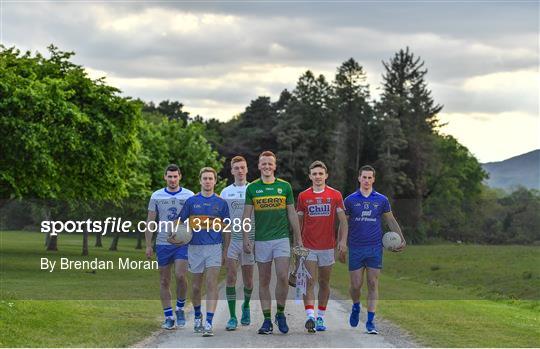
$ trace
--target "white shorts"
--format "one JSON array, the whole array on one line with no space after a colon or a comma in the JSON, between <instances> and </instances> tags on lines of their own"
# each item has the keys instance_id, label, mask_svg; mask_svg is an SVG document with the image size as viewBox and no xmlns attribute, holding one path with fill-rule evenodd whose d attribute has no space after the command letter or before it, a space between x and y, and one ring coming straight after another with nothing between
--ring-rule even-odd
<instances>
[{"instance_id":1,"label":"white shorts","mask_svg":"<svg viewBox=\"0 0 540 349\"><path fill-rule=\"evenodd\" d=\"M242 266L247 265L255 265L254 253L248 254L243 251L243 241L239 240L231 240L227 252L227 257L235 260L240 261Z\"/></svg>"},{"instance_id":2,"label":"white shorts","mask_svg":"<svg viewBox=\"0 0 540 349\"><path fill-rule=\"evenodd\" d=\"M318 250L309 249L309 253L306 259L306 261L313 261L317 262L318 267L323 267L333 265L335 262L335 254L334 249Z\"/></svg>"},{"instance_id":3,"label":"white shorts","mask_svg":"<svg viewBox=\"0 0 540 349\"><path fill-rule=\"evenodd\" d=\"M290 257L290 242L289 238L283 238L279 239L265 241L255 241L254 247L255 253L255 260L262 263L269 262L278 257Z\"/></svg>"},{"instance_id":4,"label":"white shorts","mask_svg":"<svg viewBox=\"0 0 540 349\"><path fill-rule=\"evenodd\" d=\"M207 268L214 267L221 267L222 251L222 244L202 245L189 245L188 250L188 268L191 273L203 273Z\"/></svg>"}]
</instances>

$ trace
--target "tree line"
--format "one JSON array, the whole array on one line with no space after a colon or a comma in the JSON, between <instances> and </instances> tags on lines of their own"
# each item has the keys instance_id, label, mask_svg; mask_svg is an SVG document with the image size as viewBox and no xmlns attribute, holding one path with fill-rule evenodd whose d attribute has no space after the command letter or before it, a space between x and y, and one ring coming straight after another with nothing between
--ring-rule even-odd
<instances>
[{"instance_id":1,"label":"tree line","mask_svg":"<svg viewBox=\"0 0 540 349\"><path fill-rule=\"evenodd\" d=\"M440 133L437 115L443 108L433 100L426 80L427 70L423 61L408 49L400 50L383 64L384 70L378 99L371 97L364 68L352 58L339 65L332 81L308 71L301 75L293 91L283 90L275 102L265 96L257 97L240 114L225 122L200 116L191 117L180 101L162 101L157 104L120 96L119 90L106 84L104 79L90 80L83 67L70 62L73 53L49 46L50 57L3 47L0 56L0 132L3 140L0 144L0 196L2 200L2 227L16 227L48 218L75 220L79 217L98 219L114 215L136 220L144 219L147 201L151 192L163 186L162 170L169 163L177 163L182 168L184 186L198 191L198 169L204 166L216 167L223 179L231 177L226 159L241 153L248 161L251 180L257 177L257 155L264 150L273 150L278 156L278 176L290 181L296 194L309 186L307 167L313 160L323 160L330 169L329 184L347 195L357 188L357 171L362 164L372 164L377 170L375 188L390 198L394 211L410 240L418 244L432 238L487 243L528 243L540 240L538 210L540 199L538 192L524 189L508 194L488 188L483 184L486 174L475 157L453 137ZM56 248L56 238L46 241L50 249ZM83 253L88 244L88 234L83 234ZM116 249L117 235L110 248Z\"/></svg>"}]
</instances>

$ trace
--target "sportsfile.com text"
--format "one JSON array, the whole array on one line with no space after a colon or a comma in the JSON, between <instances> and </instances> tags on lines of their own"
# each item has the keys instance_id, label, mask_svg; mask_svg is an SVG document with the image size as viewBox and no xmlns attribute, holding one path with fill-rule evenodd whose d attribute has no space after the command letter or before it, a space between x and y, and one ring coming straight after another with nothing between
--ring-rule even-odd
<instances>
[{"instance_id":1,"label":"sportsfile.com text","mask_svg":"<svg viewBox=\"0 0 540 349\"><path fill-rule=\"evenodd\" d=\"M79 232L98 233L102 235L109 233L127 233L147 230L151 232L164 231L176 231L182 223L178 220L174 221L149 221L139 221L136 225L137 229L133 229L133 222L128 220L124 220L120 217L107 217L104 221L88 219L84 221L41 221L41 233L50 233L51 236L55 236L59 233L68 233ZM194 232L213 229L225 232L240 232L244 230L250 231L251 227L251 219L247 218L243 220L236 218L232 220L228 218L222 220L193 218L185 228Z\"/></svg>"}]
</instances>

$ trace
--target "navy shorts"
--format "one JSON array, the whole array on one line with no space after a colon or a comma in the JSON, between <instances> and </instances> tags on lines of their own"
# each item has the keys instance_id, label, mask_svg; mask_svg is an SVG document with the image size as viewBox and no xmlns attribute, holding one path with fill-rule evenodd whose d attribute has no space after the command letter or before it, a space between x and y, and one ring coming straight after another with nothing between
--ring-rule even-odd
<instances>
[{"instance_id":1,"label":"navy shorts","mask_svg":"<svg viewBox=\"0 0 540 349\"><path fill-rule=\"evenodd\" d=\"M382 264L383 250L382 246L366 246L362 247L349 247L349 271L353 271L365 267L377 269L382 269Z\"/></svg>"},{"instance_id":2,"label":"navy shorts","mask_svg":"<svg viewBox=\"0 0 540 349\"><path fill-rule=\"evenodd\" d=\"M159 267L163 267L173 263L176 259L181 259L188 260L188 244L180 246L172 245L156 245L156 253Z\"/></svg>"}]
</instances>

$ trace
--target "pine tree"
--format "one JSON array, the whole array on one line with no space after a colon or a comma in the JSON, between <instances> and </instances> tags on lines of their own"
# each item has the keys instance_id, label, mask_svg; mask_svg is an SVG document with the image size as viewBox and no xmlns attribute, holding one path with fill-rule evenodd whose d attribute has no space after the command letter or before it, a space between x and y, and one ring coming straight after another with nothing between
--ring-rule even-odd
<instances>
[{"instance_id":1,"label":"pine tree","mask_svg":"<svg viewBox=\"0 0 540 349\"><path fill-rule=\"evenodd\" d=\"M389 62L382 62L386 71L383 77L383 95L381 107L384 114L399 120L407 145L399 153L399 158L408 161L401 164L404 172L412 185L397 196L397 210L401 220L416 240L421 240L424 234L421 230L422 206L423 199L428 190L427 181L430 159L434 157L433 149L436 133L437 115L443 107L434 102L425 80L427 71L424 67L424 62L417 58L407 49L398 51Z\"/></svg>"},{"instance_id":2,"label":"pine tree","mask_svg":"<svg viewBox=\"0 0 540 349\"><path fill-rule=\"evenodd\" d=\"M372 116L372 108L369 104L369 88L366 82L366 75L362 67L352 58L339 66L334 83L334 96L332 106L336 121L336 131L334 136L335 144L334 160L333 162L335 185L346 192L351 192L357 188L357 172L359 168L366 160L364 155L368 127L368 123Z\"/></svg>"}]
</instances>

